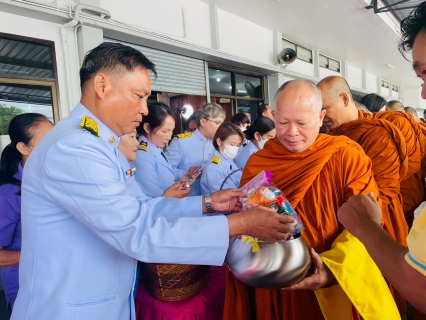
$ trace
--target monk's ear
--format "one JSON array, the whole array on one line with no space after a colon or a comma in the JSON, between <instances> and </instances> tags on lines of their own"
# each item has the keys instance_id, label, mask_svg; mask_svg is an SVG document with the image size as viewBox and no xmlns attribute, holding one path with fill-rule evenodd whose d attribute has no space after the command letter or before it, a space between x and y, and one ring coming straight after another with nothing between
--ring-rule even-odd
<instances>
[{"instance_id":1,"label":"monk's ear","mask_svg":"<svg viewBox=\"0 0 426 320\"><path fill-rule=\"evenodd\" d=\"M321 127L323 124L323 120L326 114L326 110L324 109L322 109L319 116L320 123Z\"/></svg>"},{"instance_id":2,"label":"monk's ear","mask_svg":"<svg viewBox=\"0 0 426 320\"><path fill-rule=\"evenodd\" d=\"M340 94L340 96L346 108L349 105L350 99L348 94L344 92Z\"/></svg>"}]
</instances>

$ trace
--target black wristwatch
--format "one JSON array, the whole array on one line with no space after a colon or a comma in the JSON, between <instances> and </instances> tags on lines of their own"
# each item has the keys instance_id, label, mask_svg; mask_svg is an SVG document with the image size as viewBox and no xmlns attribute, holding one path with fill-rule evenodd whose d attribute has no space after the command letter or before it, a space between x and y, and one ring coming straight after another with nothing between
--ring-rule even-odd
<instances>
[{"instance_id":1,"label":"black wristwatch","mask_svg":"<svg viewBox=\"0 0 426 320\"><path fill-rule=\"evenodd\" d=\"M212 207L211 199L211 195L209 194L208 194L204 196L205 203L207 211L207 213L214 213L214 211Z\"/></svg>"}]
</instances>

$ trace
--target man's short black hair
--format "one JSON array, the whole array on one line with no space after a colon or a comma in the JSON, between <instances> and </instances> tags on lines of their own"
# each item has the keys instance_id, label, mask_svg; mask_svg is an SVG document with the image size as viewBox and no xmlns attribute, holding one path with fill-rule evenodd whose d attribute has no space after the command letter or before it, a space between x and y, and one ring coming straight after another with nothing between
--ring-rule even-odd
<instances>
[{"instance_id":1,"label":"man's short black hair","mask_svg":"<svg viewBox=\"0 0 426 320\"><path fill-rule=\"evenodd\" d=\"M403 19L401 23L401 35L402 33L398 48L401 53L405 58L404 52L412 49L415 39L419 32L423 29L426 31L426 2L423 2L417 6L410 14L407 18Z\"/></svg>"},{"instance_id":2,"label":"man's short black hair","mask_svg":"<svg viewBox=\"0 0 426 320\"><path fill-rule=\"evenodd\" d=\"M82 90L85 83L93 77L97 73L102 70L112 73L120 73L131 72L139 66L140 66L152 72L155 76L157 75L155 65L143 54L139 51L131 47L119 43L105 42L88 52L85 57L80 72L80 85Z\"/></svg>"},{"instance_id":3,"label":"man's short black hair","mask_svg":"<svg viewBox=\"0 0 426 320\"><path fill-rule=\"evenodd\" d=\"M262 117L264 112L268 112L267 111L266 105L267 106L269 105L264 103L265 102L261 102L258 104L257 113L258 117Z\"/></svg>"}]
</instances>

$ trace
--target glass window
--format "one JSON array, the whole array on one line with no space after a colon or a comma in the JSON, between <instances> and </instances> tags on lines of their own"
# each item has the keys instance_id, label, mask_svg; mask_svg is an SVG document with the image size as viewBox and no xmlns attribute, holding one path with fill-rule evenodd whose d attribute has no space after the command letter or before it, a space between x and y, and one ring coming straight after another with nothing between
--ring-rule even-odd
<instances>
[{"instance_id":1,"label":"glass window","mask_svg":"<svg viewBox=\"0 0 426 320\"><path fill-rule=\"evenodd\" d=\"M337 72L340 72L340 62L336 61L332 59L329 59L329 69Z\"/></svg>"},{"instance_id":2,"label":"glass window","mask_svg":"<svg viewBox=\"0 0 426 320\"><path fill-rule=\"evenodd\" d=\"M384 80L381 80L381 86L385 88L389 88L389 82Z\"/></svg>"},{"instance_id":3,"label":"glass window","mask_svg":"<svg viewBox=\"0 0 426 320\"><path fill-rule=\"evenodd\" d=\"M51 46L47 45L19 40L14 40L7 38L0 37L0 75L12 76L22 78L28 77L33 78L54 79L54 72Z\"/></svg>"},{"instance_id":4,"label":"glass window","mask_svg":"<svg viewBox=\"0 0 426 320\"><path fill-rule=\"evenodd\" d=\"M0 134L7 134L8 126L11 119L15 116L23 113L30 112L40 113L46 116L50 121L54 122L53 104L52 95L52 88L48 86L25 85L21 84L16 84L0 83Z\"/></svg>"},{"instance_id":5,"label":"glass window","mask_svg":"<svg viewBox=\"0 0 426 320\"><path fill-rule=\"evenodd\" d=\"M231 96L233 95L232 78L231 72L216 69L212 68L209 68L209 79L210 93L213 94L227 95Z\"/></svg>"},{"instance_id":6,"label":"glass window","mask_svg":"<svg viewBox=\"0 0 426 320\"><path fill-rule=\"evenodd\" d=\"M238 100L237 103L237 113L244 113L248 115L251 122L252 123L257 117L257 109L259 102L254 101Z\"/></svg>"},{"instance_id":7,"label":"glass window","mask_svg":"<svg viewBox=\"0 0 426 320\"><path fill-rule=\"evenodd\" d=\"M296 45L293 43L283 39L282 42L282 49L284 49L289 48L294 50L295 52L296 50Z\"/></svg>"},{"instance_id":8,"label":"glass window","mask_svg":"<svg viewBox=\"0 0 426 320\"><path fill-rule=\"evenodd\" d=\"M297 58L311 63L312 61L312 51L302 47L298 46L297 47Z\"/></svg>"},{"instance_id":9,"label":"glass window","mask_svg":"<svg viewBox=\"0 0 426 320\"><path fill-rule=\"evenodd\" d=\"M319 55L319 63L320 67L327 68L328 68L328 58L322 55Z\"/></svg>"},{"instance_id":10,"label":"glass window","mask_svg":"<svg viewBox=\"0 0 426 320\"><path fill-rule=\"evenodd\" d=\"M236 86L236 90L237 96L241 97L250 98L262 98L262 90L261 79L262 78L245 75L239 74L235 74Z\"/></svg>"}]
</instances>

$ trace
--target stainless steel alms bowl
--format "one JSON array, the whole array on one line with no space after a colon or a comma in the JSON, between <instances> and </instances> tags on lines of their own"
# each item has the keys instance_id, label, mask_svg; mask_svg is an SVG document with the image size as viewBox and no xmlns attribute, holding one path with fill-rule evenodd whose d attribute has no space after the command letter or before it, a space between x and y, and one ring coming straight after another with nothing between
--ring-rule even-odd
<instances>
[{"instance_id":1,"label":"stainless steel alms bowl","mask_svg":"<svg viewBox=\"0 0 426 320\"><path fill-rule=\"evenodd\" d=\"M281 288L289 286L302 280L306 275L309 269L311 263L311 259L308 246L303 238L300 235L298 238L288 241L282 241L274 243L266 242L259 242L259 251L252 253L252 243L246 242L238 238L234 238L231 242L229 247L227 256L230 270L239 280L248 285L261 288Z\"/></svg>"}]
</instances>

